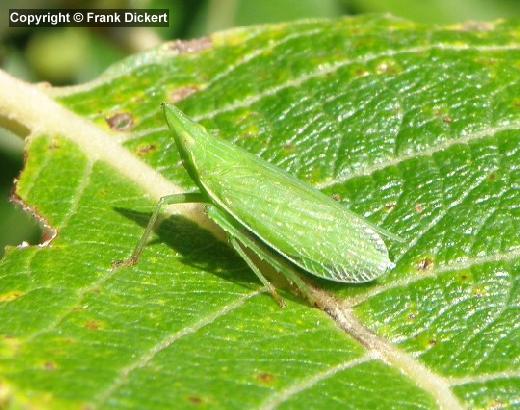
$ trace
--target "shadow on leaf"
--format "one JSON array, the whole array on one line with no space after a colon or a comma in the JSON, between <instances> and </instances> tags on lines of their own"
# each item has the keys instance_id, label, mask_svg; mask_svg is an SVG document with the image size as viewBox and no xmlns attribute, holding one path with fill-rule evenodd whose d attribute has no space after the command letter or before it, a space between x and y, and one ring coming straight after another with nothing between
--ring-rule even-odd
<instances>
[{"instance_id":1,"label":"shadow on leaf","mask_svg":"<svg viewBox=\"0 0 520 410\"><path fill-rule=\"evenodd\" d=\"M218 276L229 281L244 283L248 287L256 287L257 283L256 279L243 260L230 249L227 244L220 241L211 234L186 218L179 215L173 215L157 224L154 230L155 235L151 237L147 245L148 246L158 243L163 243L167 245L180 255L180 259L184 264L195 267ZM126 218L135 222L145 229L151 216L150 212L142 212L119 207L113 209ZM129 257L133 249L129 248ZM136 244L140 237L135 237Z\"/></svg>"}]
</instances>

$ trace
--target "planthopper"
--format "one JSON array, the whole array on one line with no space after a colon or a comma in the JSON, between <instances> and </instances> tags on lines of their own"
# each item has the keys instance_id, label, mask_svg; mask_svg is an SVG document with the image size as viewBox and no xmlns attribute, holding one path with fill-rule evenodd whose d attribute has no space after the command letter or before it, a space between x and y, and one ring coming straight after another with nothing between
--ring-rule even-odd
<instances>
[{"instance_id":1,"label":"planthopper","mask_svg":"<svg viewBox=\"0 0 520 410\"><path fill-rule=\"evenodd\" d=\"M159 201L142 236L129 259L118 263L125 265L133 265L137 262L152 231L163 206L186 203L206 203L207 215L228 234L229 241L234 250L241 256L280 305L284 304L274 287L264 276L248 252L253 253L283 275L312 304L318 304L314 292L298 272L302 270L314 276L336 282L353 283L367 282L378 278L394 266L389 257L382 235L395 240L401 240L391 233L375 226L323 193L275 166L225 140L215 137L199 124L194 122L172 104L163 104L163 111L174 138L185 168L198 187L198 191L164 196Z\"/></svg>"}]
</instances>

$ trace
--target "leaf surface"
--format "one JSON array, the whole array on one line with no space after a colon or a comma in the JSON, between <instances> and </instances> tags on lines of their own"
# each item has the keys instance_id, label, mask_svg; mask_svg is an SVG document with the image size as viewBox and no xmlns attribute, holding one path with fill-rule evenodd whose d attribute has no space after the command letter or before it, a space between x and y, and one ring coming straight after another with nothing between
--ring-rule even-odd
<instances>
[{"instance_id":1,"label":"leaf surface","mask_svg":"<svg viewBox=\"0 0 520 410\"><path fill-rule=\"evenodd\" d=\"M27 148L27 162L15 193L57 233L49 246L8 249L0 267L0 399L14 407L59 408L325 408L513 408L520 403L519 357L520 177L519 27L510 22L430 28L388 17L371 16L332 21L314 21L231 30L198 41L168 43L159 49L124 60L95 81L69 89L47 90L62 106L58 106L36 89L33 96L11 101L22 114L18 120L34 131ZM403 243L387 243L396 268L378 281L354 287L315 280L316 286L337 299L324 313L287 294L288 308L280 309L262 289L244 263L226 245L196 223L178 215L167 218L136 267L114 270L111 262L129 255L147 220L164 181L193 190L159 112L161 101L171 101L210 129L337 198L370 221L405 238ZM11 118L4 106L0 103L0 115ZM30 115L42 108L50 115ZM3 100L9 87L0 87Z\"/></svg>"}]
</instances>

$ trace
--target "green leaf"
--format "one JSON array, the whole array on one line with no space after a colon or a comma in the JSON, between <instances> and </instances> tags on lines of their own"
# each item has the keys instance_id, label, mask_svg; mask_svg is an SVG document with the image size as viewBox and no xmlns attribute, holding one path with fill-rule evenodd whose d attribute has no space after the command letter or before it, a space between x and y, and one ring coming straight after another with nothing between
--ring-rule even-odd
<instances>
[{"instance_id":1,"label":"green leaf","mask_svg":"<svg viewBox=\"0 0 520 410\"><path fill-rule=\"evenodd\" d=\"M33 130L27 146L27 163L15 190L20 200L40 216L56 235L41 247L9 248L0 265L0 402L16 408L315 408L513 408L520 403L519 363L520 171L519 25L507 22L431 28L388 17L371 16L332 21L313 21L231 30L198 41L166 43L162 48L125 60L91 83L67 89L46 89L26 84L0 73L0 112L5 123ZM397 268L376 282L355 286L313 281L322 290L327 312L310 307L287 292L288 308L280 309L234 252L207 230L219 235L198 208L175 208L180 214L168 216L136 267L114 270L111 262L129 255L159 195L195 188L182 167L158 107L162 101L176 102L185 112L227 138L340 199L369 220L405 238L405 243L388 243Z\"/></svg>"},{"instance_id":2,"label":"green leaf","mask_svg":"<svg viewBox=\"0 0 520 410\"><path fill-rule=\"evenodd\" d=\"M496 0L492 2L485 0L460 0L453 2L442 0L430 0L426 2L419 2L412 0L341 0L344 5L357 12L388 12L420 22L427 23L454 23L467 20L472 21L484 21L507 16L516 18L520 17L520 9L517 2L509 0Z\"/></svg>"}]
</instances>

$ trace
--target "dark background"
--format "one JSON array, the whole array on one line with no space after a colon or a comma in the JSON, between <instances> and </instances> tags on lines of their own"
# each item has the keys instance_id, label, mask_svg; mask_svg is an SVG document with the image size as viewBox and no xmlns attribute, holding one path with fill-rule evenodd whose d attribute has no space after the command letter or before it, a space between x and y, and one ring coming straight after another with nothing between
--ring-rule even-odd
<instances>
[{"instance_id":1,"label":"dark background","mask_svg":"<svg viewBox=\"0 0 520 410\"><path fill-rule=\"evenodd\" d=\"M156 0L54 1L44 0L21 1L3 0L0 5L0 67L15 76L31 82L47 81L55 85L67 85L81 83L96 77L107 67L127 55L152 48L165 40L177 38L194 38L229 27L287 21L303 18L324 17L333 17L371 12L383 12L425 23L450 24L471 20L483 21L501 18L517 18L520 14L520 0L181 0ZM8 8L170 8L170 28L8 28ZM13 179L19 174L23 164L23 139L0 128L0 257L6 244L16 245L25 240L31 243L39 243L40 231L36 223L8 201L13 185Z\"/></svg>"}]
</instances>

